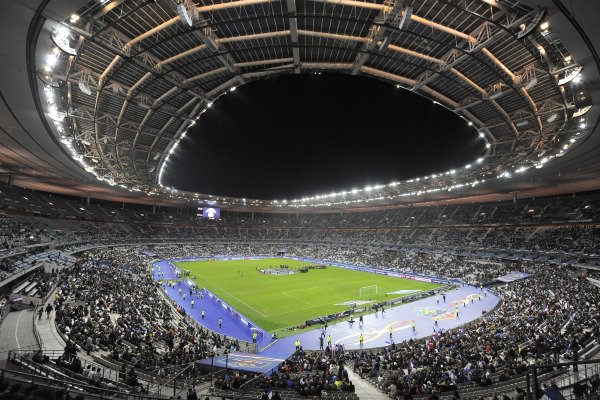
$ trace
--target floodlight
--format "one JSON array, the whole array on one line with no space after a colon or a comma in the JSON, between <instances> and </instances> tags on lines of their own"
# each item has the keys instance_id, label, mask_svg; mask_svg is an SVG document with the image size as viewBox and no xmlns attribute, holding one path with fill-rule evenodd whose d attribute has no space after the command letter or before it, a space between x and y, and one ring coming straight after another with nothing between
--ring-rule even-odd
<instances>
[{"instance_id":1,"label":"floodlight","mask_svg":"<svg viewBox=\"0 0 600 400\"><path fill-rule=\"evenodd\" d=\"M413 12L413 8L412 7L408 7L403 10L402 15L398 28L400 30L407 27L407 24L411 17Z\"/></svg>"},{"instance_id":2,"label":"floodlight","mask_svg":"<svg viewBox=\"0 0 600 400\"><path fill-rule=\"evenodd\" d=\"M68 28L64 26L60 26L52 33L51 38L55 45L61 50L71 55L76 55L77 53L75 48L71 46L70 42L72 39L70 32Z\"/></svg>"},{"instance_id":3,"label":"floodlight","mask_svg":"<svg viewBox=\"0 0 600 400\"><path fill-rule=\"evenodd\" d=\"M538 83L537 78L534 77L528 81L524 87L526 90L530 90L532 88Z\"/></svg>"},{"instance_id":4,"label":"floodlight","mask_svg":"<svg viewBox=\"0 0 600 400\"><path fill-rule=\"evenodd\" d=\"M500 90L487 97L490 99L488 100L493 100L497 99L503 95L503 92Z\"/></svg>"},{"instance_id":5,"label":"floodlight","mask_svg":"<svg viewBox=\"0 0 600 400\"><path fill-rule=\"evenodd\" d=\"M83 82L84 81L79 81L78 84L80 90L87 95L91 95L92 93L92 92L88 85Z\"/></svg>"},{"instance_id":6,"label":"floodlight","mask_svg":"<svg viewBox=\"0 0 600 400\"><path fill-rule=\"evenodd\" d=\"M186 22L189 26L193 26L193 22L190 14L186 6L183 2L177 4L177 11L182 21Z\"/></svg>"}]
</instances>

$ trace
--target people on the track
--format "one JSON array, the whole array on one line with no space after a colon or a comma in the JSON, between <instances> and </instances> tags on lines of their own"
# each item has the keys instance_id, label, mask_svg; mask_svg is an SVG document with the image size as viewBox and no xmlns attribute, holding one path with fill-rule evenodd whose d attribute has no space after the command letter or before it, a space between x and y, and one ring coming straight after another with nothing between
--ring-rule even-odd
<instances>
[{"instance_id":1,"label":"people on the track","mask_svg":"<svg viewBox=\"0 0 600 400\"><path fill-rule=\"evenodd\" d=\"M412 329L413 333L416 333L416 322L414 319L412 322Z\"/></svg>"},{"instance_id":2,"label":"people on the track","mask_svg":"<svg viewBox=\"0 0 600 400\"><path fill-rule=\"evenodd\" d=\"M202 310L201 317L204 321L205 318L205 310Z\"/></svg>"},{"instance_id":3,"label":"people on the track","mask_svg":"<svg viewBox=\"0 0 600 400\"><path fill-rule=\"evenodd\" d=\"M362 349L364 342L364 335L361 333L359 337L359 344Z\"/></svg>"},{"instance_id":4,"label":"people on the track","mask_svg":"<svg viewBox=\"0 0 600 400\"><path fill-rule=\"evenodd\" d=\"M220 328L222 328L222 320L223 319L219 318L219 323L218 321L219 327Z\"/></svg>"}]
</instances>

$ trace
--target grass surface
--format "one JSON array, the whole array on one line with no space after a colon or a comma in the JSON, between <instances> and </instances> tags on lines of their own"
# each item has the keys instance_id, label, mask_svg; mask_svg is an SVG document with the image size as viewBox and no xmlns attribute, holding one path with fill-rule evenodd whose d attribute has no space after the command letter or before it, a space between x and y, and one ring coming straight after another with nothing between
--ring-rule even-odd
<instances>
[{"instance_id":1,"label":"grass surface","mask_svg":"<svg viewBox=\"0 0 600 400\"><path fill-rule=\"evenodd\" d=\"M323 269L312 269L308 272L288 275L273 275L260 273L258 270L272 266L286 265L295 269L311 263L281 258L270 258L259 260L208 261L178 262L174 263L182 269L188 269L199 286L207 288L264 329L270 331L279 331L284 328L298 325L309 319L347 310L349 306L336 304L341 302L366 300L381 301L402 297L402 294L387 294L399 290L430 290L441 285L334 267ZM378 285L378 294L364 298L360 298L360 287Z\"/></svg>"}]
</instances>

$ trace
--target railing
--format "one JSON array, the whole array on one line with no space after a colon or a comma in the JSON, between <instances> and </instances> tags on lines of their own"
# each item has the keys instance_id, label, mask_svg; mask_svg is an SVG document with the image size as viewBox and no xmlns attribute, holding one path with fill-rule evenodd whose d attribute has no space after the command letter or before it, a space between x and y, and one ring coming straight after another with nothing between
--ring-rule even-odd
<instances>
[{"instance_id":1,"label":"railing","mask_svg":"<svg viewBox=\"0 0 600 400\"><path fill-rule=\"evenodd\" d=\"M24 386L31 385L46 387L57 390L65 390L70 393L71 399L80 395L84 395L86 399L99 400L115 399L128 400L164 400L164 397L154 397L139 393L119 391L89 385L65 379L61 379L54 376L32 374L16 371L4 369L0 369L0 381L10 381L14 383L20 383Z\"/></svg>"},{"instance_id":2,"label":"railing","mask_svg":"<svg viewBox=\"0 0 600 400\"><path fill-rule=\"evenodd\" d=\"M182 389L180 392L184 391L188 385L189 382L191 381L191 386L195 386L196 374L196 366L195 362L190 364L178 373L162 384L159 384L158 388L150 394L152 395L169 396L171 393L174 399L178 393L178 386ZM191 373L192 376L191 379L188 376L186 379L185 375Z\"/></svg>"},{"instance_id":3,"label":"railing","mask_svg":"<svg viewBox=\"0 0 600 400\"><path fill-rule=\"evenodd\" d=\"M129 386L124 383L124 372L94 358L94 362L79 358L83 370L94 368L102 373L102 382L112 384L115 392L137 392L138 388L146 392L148 397L168 397L182 394L189 387L196 387L197 383L212 382L212 374L222 372L224 368L216 367L219 371L198 375L198 366L195 362L177 367L182 369L167 377L162 377L158 375L150 375L142 370L136 371L139 385L135 387ZM43 350L38 354L49 357L50 362L46 363L36 362L32 359L36 349L21 349L8 351L8 362L5 370L11 370L10 365L17 365L22 368L28 368L37 374L78 385L85 385L87 378L79 373L69 371L67 367L55 365L54 360L63 355L64 351L54 350ZM120 387L120 391L115 389Z\"/></svg>"},{"instance_id":4,"label":"railing","mask_svg":"<svg viewBox=\"0 0 600 400\"><path fill-rule=\"evenodd\" d=\"M593 359L591 360L577 361L543 365L532 365L530 371L527 376L526 386L527 398L531 400L540 398L543 394L544 390L540 386L539 378L541 374L551 370L564 369L565 373L552 379L547 384L556 385L566 399L575 399L580 397L571 391L576 383L587 383L591 378L600 374L600 359Z\"/></svg>"},{"instance_id":5,"label":"railing","mask_svg":"<svg viewBox=\"0 0 600 400\"><path fill-rule=\"evenodd\" d=\"M34 336L39 349L43 349L43 345L35 320L37 308L35 307L32 313L32 324ZM38 306L38 307L42 307L43 306Z\"/></svg>"}]
</instances>

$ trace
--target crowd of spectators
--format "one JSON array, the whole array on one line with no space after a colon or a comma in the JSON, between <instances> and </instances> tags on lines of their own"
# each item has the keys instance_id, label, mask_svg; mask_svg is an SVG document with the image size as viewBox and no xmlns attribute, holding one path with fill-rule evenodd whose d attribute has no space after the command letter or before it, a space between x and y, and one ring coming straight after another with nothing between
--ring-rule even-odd
<instances>
[{"instance_id":1,"label":"crowd of spectators","mask_svg":"<svg viewBox=\"0 0 600 400\"><path fill-rule=\"evenodd\" d=\"M292 390L302 396L308 396L327 397L328 393L340 391L352 393L355 389L354 385L350 379L343 363L338 361L332 357L330 352L314 354L308 354L300 350L279 366L278 371L262 379L258 387L264 390Z\"/></svg>"},{"instance_id":2,"label":"crowd of spectators","mask_svg":"<svg viewBox=\"0 0 600 400\"><path fill-rule=\"evenodd\" d=\"M416 395L446 392L460 389L462 384L469 382L479 387L484 387L505 382L525 371L533 364L550 364L558 361L577 360L583 347L593 341L597 341L600 335L600 290L579 274L567 267L538 266L535 273L528 279L496 287L502 299L501 305L491 316L433 336L429 338L394 344L377 353L357 352L350 354L355 372L375 380L380 388L395 397L409 399Z\"/></svg>"},{"instance_id":3,"label":"crowd of spectators","mask_svg":"<svg viewBox=\"0 0 600 400\"><path fill-rule=\"evenodd\" d=\"M363 213L264 215L225 212L221 221L200 221L194 214L171 210L153 213L146 209L119 209L109 204L82 205L68 198L55 199L43 194L22 195L18 189L10 189L20 196L18 202L21 207L51 205L54 218L7 215L0 217L0 281L34 265L45 254L55 262L70 253L84 249L75 265L61 274L59 289L54 299L57 328L71 344L88 353L106 357L132 371L136 369L163 377L196 360L236 349L237 344L218 334L187 323L182 316L185 312L161 296L148 271L152 255L163 258L227 255L273 255L283 250L286 255L451 278L477 285L488 284L502 274L516 270L532 274L528 279L495 287L503 300L493 314L485 318L429 338L394 344L376 353L356 352L346 354L355 372L372 380L384 391L398 398L458 390L466 384L484 387L505 382L527 370L533 364L577 359L585 345L597 341L600 334L600 291L568 263L600 263L600 200L596 196L579 198L522 200L517 203L470 204L420 208L414 207ZM258 383L261 389L292 390L302 395L320 396L322 392L354 390L344 366L328 354L312 355L299 351L276 372ZM214 385L224 389L238 389L254 377L234 372L220 376ZM522 257L524 251L542 253L547 260L561 261L549 264ZM133 243L120 249L90 249L96 244ZM48 242L58 246L60 251L25 247ZM92 381L99 371L79 371ZM131 385L137 384L135 372L125 375ZM67 368L78 368L71 359ZM567 255L551 256L558 251Z\"/></svg>"},{"instance_id":4,"label":"crowd of spectators","mask_svg":"<svg viewBox=\"0 0 600 400\"><path fill-rule=\"evenodd\" d=\"M226 350L235 348L236 344L213 332L188 324L180 316L184 311L173 306L160 295L150 275L147 257L129 249L116 250L94 250L86 252L70 271L62 275L62 282L55 298L56 322L59 331L88 353L99 352L118 362L161 375L168 375L171 367L182 366L212 355L222 354Z\"/></svg>"}]
</instances>

